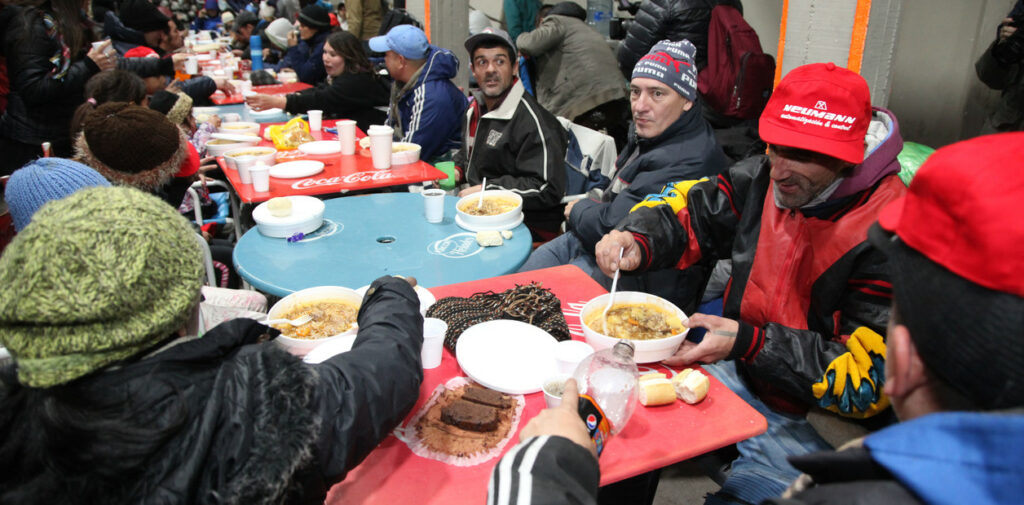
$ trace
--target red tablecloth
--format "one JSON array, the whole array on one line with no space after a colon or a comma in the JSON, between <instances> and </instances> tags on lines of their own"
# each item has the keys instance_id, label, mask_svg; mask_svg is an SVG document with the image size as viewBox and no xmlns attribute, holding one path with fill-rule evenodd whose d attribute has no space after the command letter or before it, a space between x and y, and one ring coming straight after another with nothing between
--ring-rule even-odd
<instances>
[{"instance_id":1,"label":"red tablecloth","mask_svg":"<svg viewBox=\"0 0 1024 505\"><path fill-rule=\"evenodd\" d=\"M389 169L375 169L368 151L357 148L355 155L342 155L338 153L327 155L306 155L297 150L278 152L277 163L302 159L311 159L324 162L325 166L322 172L305 178L289 179L270 178L269 192L256 192L251 184L242 184L237 171L227 168L222 157L217 161L242 202L259 203L274 197L300 195L320 195L339 192L343 190L353 191L416 183L444 178L448 175L423 161L402 165L394 165ZM336 134L315 130L311 135L318 140L336 140ZM323 120L323 127L333 127L337 120ZM260 146L273 146L272 142L262 140ZM356 137L361 138L366 135L357 128ZM274 123L261 125L260 136L268 126Z\"/></svg>"},{"instance_id":2,"label":"red tablecloth","mask_svg":"<svg viewBox=\"0 0 1024 505\"><path fill-rule=\"evenodd\" d=\"M294 83L270 85L253 86L252 89L255 93L274 95L285 95L313 87L307 83L299 82ZM217 105L239 104L244 102L244 97L238 90L230 95L226 95L219 90L210 96L210 100Z\"/></svg>"},{"instance_id":3,"label":"red tablecloth","mask_svg":"<svg viewBox=\"0 0 1024 505\"><path fill-rule=\"evenodd\" d=\"M762 433L766 430L765 418L712 377L708 396L703 402L692 406L679 401L669 405L650 408L639 406L624 430L608 442L600 460L602 486L696 456ZM341 482L328 493L327 504L359 503L364 504L481 504L485 502L490 472L500 458L495 458L471 467L456 467L414 455L402 441L390 436ZM448 296L468 296L474 293L490 290L497 292L534 281L539 281L558 296L570 327L580 324L577 306L606 291L574 265L552 268L439 287L429 289L438 299ZM462 374L456 359L445 349L441 366L425 371L419 399L410 416L421 408L437 385ZM519 429L544 408L543 392L528 394ZM640 365L642 372L649 368L672 374L673 370L661 365ZM519 441L516 435L505 448L506 452Z\"/></svg>"}]
</instances>

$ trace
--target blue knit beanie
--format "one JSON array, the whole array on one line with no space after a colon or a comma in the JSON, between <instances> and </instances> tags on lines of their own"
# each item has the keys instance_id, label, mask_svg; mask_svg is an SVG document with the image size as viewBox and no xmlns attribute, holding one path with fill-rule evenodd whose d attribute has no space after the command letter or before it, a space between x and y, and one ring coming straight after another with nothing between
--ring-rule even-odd
<instances>
[{"instance_id":1,"label":"blue knit beanie","mask_svg":"<svg viewBox=\"0 0 1024 505\"><path fill-rule=\"evenodd\" d=\"M102 186L110 186L109 182L101 175L90 167L75 161L61 158L39 158L13 172L6 186L4 196L13 219L16 231L20 232L31 220L36 211L49 201L61 199L85 187Z\"/></svg>"}]
</instances>

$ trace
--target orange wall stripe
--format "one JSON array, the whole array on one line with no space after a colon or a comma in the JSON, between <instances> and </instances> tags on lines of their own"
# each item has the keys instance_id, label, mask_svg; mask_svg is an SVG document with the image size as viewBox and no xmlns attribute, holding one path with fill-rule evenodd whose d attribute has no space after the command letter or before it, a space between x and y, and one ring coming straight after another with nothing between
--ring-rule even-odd
<instances>
[{"instance_id":1,"label":"orange wall stripe","mask_svg":"<svg viewBox=\"0 0 1024 505\"><path fill-rule=\"evenodd\" d=\"M856 10L852 32L847 68L854 72L859 73L862 65L866 40L866 36L869 22L871 5L871 0L857 0Z\"/></svg>"},{"instance_id":2,"label":"orange wall stripe","mask_svg":"<svg viewBox=\"0 0 1024 505\"><path fill-rule=\"evenodd\" d=\"M430 0L424 0L424 28L425 34L429 42L431 39L431 19Z\"/></svg>"},{"instance_id":3,"label":"orange wall stripe","mask_svg":"<svg viewBox=\"0 0 1024 505\"><path fill-rule=\"evenodd\" d=\"M788 13L788 0L783 0L779 36L776 60L776 67L773 88L777 86L780 81L782 73L784 49L785 49L786 33Z\"/></svg>"}]
</instances>

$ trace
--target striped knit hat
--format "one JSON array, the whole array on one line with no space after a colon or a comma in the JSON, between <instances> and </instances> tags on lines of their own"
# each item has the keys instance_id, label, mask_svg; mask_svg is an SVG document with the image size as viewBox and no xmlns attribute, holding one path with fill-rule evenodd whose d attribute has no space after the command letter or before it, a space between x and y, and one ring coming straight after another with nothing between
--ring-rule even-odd
<instances>
[{"instance_id":1,"label":"striped knit hat","mask_svg":"<svg viewBox=\"0 0 1024 505\"><path fill-rule=\"evenodd\" d=\"M157 346L184 325L199 300L203 266L196 237L186 220L162 200L134 189L119 187L88 188L44 206L33 216L32 224L16 236L0 258L0 343L11 352L16 362L19 382L30 387L44 388L63 384Z\"/></svg>"}]
</instances>

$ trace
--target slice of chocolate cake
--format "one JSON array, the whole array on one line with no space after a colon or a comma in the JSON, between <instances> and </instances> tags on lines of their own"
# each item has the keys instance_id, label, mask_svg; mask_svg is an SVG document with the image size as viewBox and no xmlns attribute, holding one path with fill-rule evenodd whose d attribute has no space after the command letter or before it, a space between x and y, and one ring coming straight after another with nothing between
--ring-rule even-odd
<instances>
[{"instance_id":1,"label":"slice of chocolate cake","mask_svg":"<svg viewBox=\"0 0 1024 505\"><path fill-rule=\"evenodd\" d=\"M441 416L441 421L447 424L470 431L479 432L488 432L496 429L499 421L498 411L494 408L460 399L442 409Z\"/></svg>"},{"instance_id":2,"label":"slice of chocolate cake","mask_svg":"<svg viewBox=\"0 0 1024 505\"><path fill-rule=\"evenodd\" d=\"M471 402L501 409L508 408L511 404L511 399L507 396L497 391L485 388L470 386L465 389L462 398Z\"/></svg>"}]
</instances>

